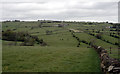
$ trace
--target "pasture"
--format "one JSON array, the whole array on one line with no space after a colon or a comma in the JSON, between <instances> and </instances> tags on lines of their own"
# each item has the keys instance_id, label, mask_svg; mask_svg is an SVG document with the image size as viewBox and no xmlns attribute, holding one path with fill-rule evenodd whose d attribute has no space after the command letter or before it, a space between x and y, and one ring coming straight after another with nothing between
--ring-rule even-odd
<instances>
[{"instance_id":1,"label":"pasture","mask_svg":"<svg viewBox=\"0 0 120 74\"><path fill-rule=\"evenodd\" d=\"M82 22L73 22L53 23L42 23L39 21L34 21L29 22L3 22L2 27L2 31L11 30L9 31L18 32L25 32L32 36L36 36L40 39L44 39L42 40L48 45L42 46L41 45L36 43L32 46L23 46L19 45L24 42L20 41L12 41L2 40L2 47L3 45L2 51L2 55L3 59L2 62L3 62L2 66L3 72L101 72L100 65L100 60L98 55L96 51L92 48L91 48L89 44L85 44L84 42L80 42L80 44L78 48L77 46L78 42L79 43L72 35L70 31L70 29L79 30L79 32L75 32L74 34L81 40L83 40L89 43L92 42L95 44L104 48L109 52L112 52L109 55L114 58L118 58L118 54L117 49L118 47L117 42L118 44L118 39L114 37L109 36L110 32L111 33L115 31L110 31L110 28L106 29L106 27L111 26L113 25L106 23L96 23L90 24ZM91 33L96 35L100 33L98 32L103 33L99 36L103 38L99 39L95 37L97 36L93 36L88 33ZM60 26L57 24L66 24L64 25ZM111 47L111 51L110 50Z\"/></svg>"}]
</instances>

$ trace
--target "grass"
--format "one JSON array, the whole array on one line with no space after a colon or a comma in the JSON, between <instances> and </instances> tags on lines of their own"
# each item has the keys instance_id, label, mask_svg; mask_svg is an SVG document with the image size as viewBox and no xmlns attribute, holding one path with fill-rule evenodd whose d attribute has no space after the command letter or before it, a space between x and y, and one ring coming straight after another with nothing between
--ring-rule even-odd
<instances>
[{"instance_id":1,"label":"grass","mask_svg":"<svg viewBox=\"0 0 120 74\"><path fill-rule=\"evenodd\" d=\"M113 45L109 43L107 43L99 39L97 39L97 38L86 33L75 33L77 37L78 36L81 40L84 40L88 42L93 41L94 41L96 45L102 46L102 47L107 49L111 47L116 48L118 47L115 45Z\"/></svg>"},{"instance_id":2,"label":"grass","mask_svg":"<svg viewBox=\"0 0 120 74\"><path fill-rule=\"evenodd\" d=\"M81 40L84 40L88 42L92 41L96 44L95 45L101 46L107 50L109 53L110 51L110 46L112 49L111 50L112 54L109 55L113 58L119 58L118 55L118 46L111 44L96 38L96 37L90 35L86 33L75 33L77 37L78 36ZM110 36L106 38L104 39L106 39L110 41L113 41L114 43L114 40L109 40L111 37ZM115 39L114 37L113 39ZM116 41L117 41L117 40L116 39Z\"/></svg>"},{"instance_id":3,"label":"grass","mask_svg":"<svg viewBox=\"0 0 120 74\"><path fill-rule=\"evenodd\" d=\"M59 48L55 47L42 47L38 46L34 47L16 46L3 46L3 71L6 72L100 72L100 61L98 57L96 52L93 49L89 48L81 47L83 48L71 47L63 47Z\"/></svg>"},{"instance_id":4,"label":"grass","mask_svg":"<svg viewBox=\"0 0 120 74\"><path fill-rule=\"evenodd\" d=\"M72 36L70 32L69 33L69 29L77 29L81 31L85 31L85 29L89 29L89 31L92 31L92 29L95 29L95 31L100 30L102 30L104 27L111 26L110 24L102 24L86 25L83 23L65 23L70 25L62 28L58 27L44 27L40 28L37 26L41 23L37 22L20 22L22 23L16 22L6 22L8 23L3 23L3 30L12 29L17 29L13 31L19 32L17 31L27 32L31 34L31 35L35 35L39 37L39 39L43 39L47 44L49 46L45 46L43 47L37 44L34 45L36 46L19 46L21 42L17 42L17 44L18 45L14 46L15 41L2 41L3 47L2 55L3 59L2 62L3 62L2 66L3 72L101 72L100 65L100 60L95 50L91 48L86 48L89 46L83 43L80 44L80 47L77 47L78 41L74 38ZM85 40L88 42L89 42L94 39L96 44L103 47L109 51L109 47L112 47L112 53L117 53L117 46L107 43L99 39L97 39L94 37L84 32L82 33L75 33L75 35L79 37L81 40ZM110 41L114 43L116 41L114 40L110 40L115 38L109 36L103 35L105 39L107 39ZM47 26L51 26L56 25L61 23L45 23L41 25ZM50 35L46 35L46 30L52 31L52 34ZM115 58L119 55L117 55L111 54L109 55ZM14 45L11 45L9 44L13 44Z\"/></svg>"}]
</instances>

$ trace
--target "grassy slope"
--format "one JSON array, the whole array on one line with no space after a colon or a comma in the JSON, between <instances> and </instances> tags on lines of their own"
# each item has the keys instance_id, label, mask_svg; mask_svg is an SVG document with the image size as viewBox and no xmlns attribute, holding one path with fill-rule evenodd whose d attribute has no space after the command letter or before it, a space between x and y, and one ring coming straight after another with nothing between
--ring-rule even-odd
<instances>
[{"instance_id":1,"label":"grassy slope","mask_svg":"<svg viewBox=\"0 0 120 74\"><path fill-rule=\"evenodd\" d=\"M99 39L95 38L95 37L85 33L76 33L76 37L77 35L81 40L85 40L89 42L94 40L96 45L101 46L107 50L109 53L110 47L112 48L111 52L113 53L109 55L114 58L118 58L118 48L117 50L118 46L110 44L111 43L107 43ZM105 38L107 39L111 38L109 37ZM111 39L111 41L112 41L112 40Z\"/></svg>"},{"instance_id":2,"label":"grassy slope","mask_svg":"<svg viewBox=\"0 0 120 74\"><path fill-rule=\"evenodd\" d=\"M26 72L27 71L32 71L51 72L100 72L100 61L97 54L93 49L89 48L87 48L87 45L81 43L80 48L76 47L78 43L77 40L72 37L70 33L67 29L71 28L75 29L79 29L83 30L87 27L86 26L84 27L82 23L82 25L78 24L69 24L71 25L64 28L53 27L45 28L47 27L40 28L36 27L38 28L31 29L31 26L35 27L38 26L38 23L29 22L29 23L24 22L17 28L17 26L16 25L20 23L16 23L10 22L12 23L7 23L3 25L4 30L9 29L9 28L12 29L18 28L17 29L16 31L27 31L33 35L37 35L39 38L43 38L44 41L47 42L48 46L46 47L42 47L36 44L35 46L8 46L7 44L12 42L8 41L3 41L3 71L13 72L16 71ZM47 35L45 34L46 30L54 31L52 35ZM89 38L83 32L83 34L81 33L82 38L84 38L89 41ZM98 40L99 43L103 42L105 45L102 46L109 46L109 44L105 43L102 41ZM52 24L48 24L49 25L56 25L56 23ZM25 28L25 26L28 26L28 28ZM9 27L4 27L7 25ZM43 24L46 25L48 25L47 24ZM91 28L92 30L92 27ZM58 31L55 31L56 30ZM61 40L62 39L64 40Z\"/></svg>"}]
</instances>

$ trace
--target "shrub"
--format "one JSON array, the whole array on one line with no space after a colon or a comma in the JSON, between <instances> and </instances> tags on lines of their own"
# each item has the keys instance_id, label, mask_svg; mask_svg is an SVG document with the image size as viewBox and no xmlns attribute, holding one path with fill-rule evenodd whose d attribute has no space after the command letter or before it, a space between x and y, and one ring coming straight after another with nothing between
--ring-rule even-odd
<instances>
[{"instance_id":1,"label":"shrub","mask_svg":"<svg viewBox=\"0 0 120 74\"><path fill-rule=\"evenodd\" d=\"M79 47L79 45L76 46Z\"/></svg>"},{"instance_id":2,"label":"shrub","mask_svg":"<svg viewBox=\"0 0 120 74\"><path fill-rule=\"evenodd\" d=\"M83 43L87 42L83 40L82 40Z\"/></svg>"},{"instance_id":3,"label":"shrub","mask_svg":"<svg viewBox=\"0 0 120 74\"><path fill-rule=\"evenodd\" d=\"M6 30L8 31L3 31L2 36L2 38L3 40L14 41L16 40L16 33L10 30Z\"/></svg>"},{"instance_id":4,"label":"shrub","mask_svg":"<svg viewBox=\"0 0 120 74\"><path fill-rule=\"evenodd\" d=\"M101 34L97 34L96 37L96 38L101 39Z\"/></svg>"},{"instance_id":5,"label":"shrub","mask_svg":"<svg viewBox=\"0 0 120 74\"><path fill-rule=\"evenodd\" d=\"M38 42L41 44L44 42L43 39L40 39Z\"/></svg>"},{"instance_id":6,"label":"shrub","mask_svg":"<svg viewBox=\"0 0 120 74\"><path fill-rule=\"evenodd\" d=\"M20 45L27 46L34 46L35 40L36 39L30 38L26 38L25 41Z\"/></svg>"},{"instance_id":7,"label":"shrub","mask_svg":"<svg viewBox=\"0 0 120 74\"><path fill-rule=\"evenodd\" d=\"M75 37L75 35L72 36Z\"/></svg>"},{"instance_id":8,"label":"shrub","mask_svg":"<svg viewBox=\"0 0 120 74\"><path fill-rule=\"evenodd\" d=\"M3 40L14 41L20 41L24 42L20 45L27 46L33 46L35 43L36 42L39 44L41 44L45 46L46 45L48 45L42 40L44 39L40 39L36 36L33 36L25 32L14 32L10 30L5 30L7 31L3 31L2 34L3 37L2 38Z\"/></svg>"},{"instance_id":9,"label":"shrub","mask_svg":"<svg viewBox=\"0 0 120 74\"><path fill-rule=\"evenodd\" d=\"M119 43L115 42L115 45L119 45Z\"/></svg>"}]
</instances>

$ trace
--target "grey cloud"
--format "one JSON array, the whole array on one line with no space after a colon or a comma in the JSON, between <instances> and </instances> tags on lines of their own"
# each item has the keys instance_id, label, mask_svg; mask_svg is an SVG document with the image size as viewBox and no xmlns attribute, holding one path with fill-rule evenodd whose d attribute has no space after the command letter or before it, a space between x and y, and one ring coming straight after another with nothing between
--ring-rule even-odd
<instances>
[{"instance_id":1,"label":"grey cloud","mask_svg":"<svg viewBox=\"0 0 120 74\"><path fill-rule=\"evenodd\" d=\"M63 20L91 20L100 21L98 20L104 21L108 20L109 21L117 22L117 2L79 2L79 0L72 1L70 0L61 0L61 1L59 0L58 2L54 0L49 0L51 1L45 0L39 0L42 2L27 2L29 3L25 2L25 3L23 2L3 3L3 7L2 11L3 11L2 17L3 17L2 19L4 20L9 19L13 20L16 19L25 20L29 20L46 19ZM34 0L29 0L32 1Z\"/></svg>"},{"instance_id":2,"label":"grey cloud","mask_svg":"<svg viewBox=\"0 0 120 74\"><path fill-rule=\"evenodd\" d=\"M56 2L54 1L58 2L71 1L69 0L1 0L1 2L42 2L46 1L45 2L47 1L52 2ZM100 0L79 0L80 2L100 2L102 1ZM120 0L105 0L103 1L101 2L118 2ZM78 0L74 0L74 1L78 1Z\"/></svg>"}]
</instances>

